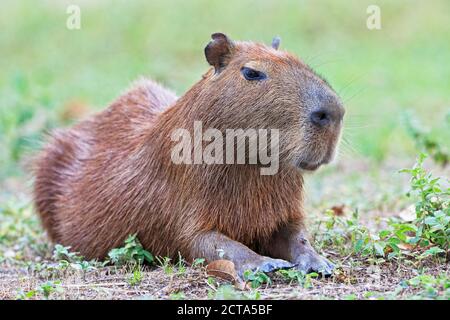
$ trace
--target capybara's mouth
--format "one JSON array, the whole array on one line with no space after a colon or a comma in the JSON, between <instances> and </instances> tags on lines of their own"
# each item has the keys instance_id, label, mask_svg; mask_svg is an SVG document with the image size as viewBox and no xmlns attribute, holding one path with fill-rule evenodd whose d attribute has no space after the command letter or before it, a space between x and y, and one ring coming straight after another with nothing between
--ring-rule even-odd
<instances>
[{"instance_id":1,"label":"capybara's mouth","mask_svg":"<svg viewBox=\"0 0 450 320\"><path fill-rule=\"evenodd\" d=\"M309 159L301 158L297 159L296 163L295 164L298 168L309 171L314 171L316 170L322 165L330 163L333 160L335 151L335 146L331 144L326 153L326 154L318 159Z\"/></svg>"},{"instance_id":2,"label":"capybara's mouth","mask_svg":"<svg viewBox=\"0 0 450 320\"><path fill-rule=\"evenodd\" d=\"M300 162L299 166L300 168L301 169L311 171L317 170L322 164L323 163L316 163Z\"/></svg>"},{"instance_id":3,"label":"capybara's mouth","mask_svg":"<svg viewBox=\"0 0 450 320\"><path fill-rule=\"evenodd\" d=\"M301 161L302 162L298 162L297 165L300 169L311 171L313 171L317 169L321 166L322 163L312 163Z\"/></svg>"}]
</instances>

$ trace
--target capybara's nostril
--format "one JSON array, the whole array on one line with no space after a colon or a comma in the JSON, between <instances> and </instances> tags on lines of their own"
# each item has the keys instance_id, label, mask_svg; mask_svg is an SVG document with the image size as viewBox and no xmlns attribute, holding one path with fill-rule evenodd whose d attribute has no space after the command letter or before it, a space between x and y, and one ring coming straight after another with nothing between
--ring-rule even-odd
<instances>
[{"instance_id":1,"label":"capybara's nostril","mask_svg":"<svg viewBox=\"0 0 450 320\"><path fill-rule=\"evenodd\" d=\"M313 111L310 115L310 119L312 123L318 126L323 127L330 125L332 121L332 114L324 108L320 108L320 109Z\"/></svg>"}]
</instances>

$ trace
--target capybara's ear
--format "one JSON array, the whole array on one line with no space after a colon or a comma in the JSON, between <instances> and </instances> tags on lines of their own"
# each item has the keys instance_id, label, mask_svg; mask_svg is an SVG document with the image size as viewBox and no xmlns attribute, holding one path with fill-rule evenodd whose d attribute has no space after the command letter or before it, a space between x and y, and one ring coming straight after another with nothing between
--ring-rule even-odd
<instances>
[{"instance_id":1,"label":"capybara's ear","mask_svg":"<svg viewBox=\"0 0 450 320\"><path fill-rule=\"evenodd\" d=\"M231 58L232 53L234 48L234 44L225 34L221 33L215 33L211 35L212 39L204 49L206 58L210 65L214 66L216 73L220 72L228 63Z\"/></svg>"},{"instance_id":2,"label":"capybara's ear","mask_svg":"<svg viewBox=\"0 0 450 320\"><path fill-rule=\"evenodd\" d=\"M271 43L272 48L275 48L273 49L278 50L280 44L281 38L279 36L275 36L272 41L272 45Z\"/></svg>"}]
</instances>

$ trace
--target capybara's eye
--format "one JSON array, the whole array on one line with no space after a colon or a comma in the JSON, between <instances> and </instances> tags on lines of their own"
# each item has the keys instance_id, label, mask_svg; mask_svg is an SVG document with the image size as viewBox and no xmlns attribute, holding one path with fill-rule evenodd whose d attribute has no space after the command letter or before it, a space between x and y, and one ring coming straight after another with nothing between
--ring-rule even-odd
<instances>
[{"instance_id":1,"label":"capybara's eye","mask_svg":"<svg viewBox=\"0 0 450 320\"><path fill-rule=\"evenodd\" d=\"M264 73L247 67L243 67L241 70L242 73L246 80L252 81L255 80L262 80L266 78L267 77Z\"/></svg>"}]
</instances>

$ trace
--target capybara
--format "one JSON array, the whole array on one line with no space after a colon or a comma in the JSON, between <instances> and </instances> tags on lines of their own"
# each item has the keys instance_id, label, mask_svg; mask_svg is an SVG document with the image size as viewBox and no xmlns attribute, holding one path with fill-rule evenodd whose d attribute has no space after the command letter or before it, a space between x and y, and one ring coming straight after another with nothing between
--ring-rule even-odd
<instances>
[{"instance_id":1,"label":"capybara","mask_svg":"<svg viewBox=\"0 0 450 320\"><path fill-rule=\"evenodd\" d=\"M304 222L303 197L303 174L332 161L341 131L344 109L340 100L328 83L294 55L278 49L277 39L271 46L250 42L233 41L221 33L215 33L204 50L207 62L212 66L194 86L178 99L175 94L150 80L141 80L103 111L67 129L56 131L37 159L35 165L34 201L44 227L52 241L68 246L88 258L104 258L110 249L120 246L128 235L136 233L143 246L155 255L176 258L179 254L185 259L205 258L207 262L222 258L233 261L239 274L248 269L266 271L294 267L306 272L315 271L330 275L334 265L316 252L308 240ZM279 168L275 174L261 174L261 162L239 164L227 163L174 163L172 156L174 130L182 128L192 131L194 121L200 121L204 128L214 128L224 133L229 128L279 129L279 148L276 154Z\"/></svg>"}]
</instances>

